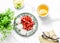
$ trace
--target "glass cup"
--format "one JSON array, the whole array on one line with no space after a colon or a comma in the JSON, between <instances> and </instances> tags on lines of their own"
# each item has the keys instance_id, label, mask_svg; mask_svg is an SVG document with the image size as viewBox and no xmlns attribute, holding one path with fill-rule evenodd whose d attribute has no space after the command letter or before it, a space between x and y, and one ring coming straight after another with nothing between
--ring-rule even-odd
<instances>
[{"instance_id":1,"label":"glass cup","mask_svg":"<svg viewBox=\"0 0 60 43\"><path fill-rule=\"evenodd\" d=\"M47 12L48 14L48 6L44 4L40 4L42 5L39 5L37 9L37 14L38 12L39 16L44 17L48 15Z\"/></svg>"},{"instance_id":2,"label":"glass cup","mask_svg":"<svg viewBox=\"0 0 60 43\"><path fill-rule=\"evenodd\" d=\"M23 7L24 0L13 0L14 6L16 9L19 9Z\"/></svg>"}]
</instances>

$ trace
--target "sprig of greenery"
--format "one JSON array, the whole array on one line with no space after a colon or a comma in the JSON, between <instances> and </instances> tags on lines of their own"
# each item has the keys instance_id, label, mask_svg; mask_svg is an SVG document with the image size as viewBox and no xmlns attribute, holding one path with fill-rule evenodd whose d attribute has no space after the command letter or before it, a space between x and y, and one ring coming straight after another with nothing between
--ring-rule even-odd
<instances>
[{"instance_id":1,"label":"sprig of greenery","mask_svg":"<svg viewBox=\"0 0 60 43\"><path fill-rule=\"evenodd\" d=\"M4 12L0 13L0 33L4 36L0 38L1 39L5 39L8 35L8 33L9 35L12 29L13 29L11 23L11 19L12 21L14 13L15 12L11 11L11 9L9 9Z\"/></svg>"}]
</instances>

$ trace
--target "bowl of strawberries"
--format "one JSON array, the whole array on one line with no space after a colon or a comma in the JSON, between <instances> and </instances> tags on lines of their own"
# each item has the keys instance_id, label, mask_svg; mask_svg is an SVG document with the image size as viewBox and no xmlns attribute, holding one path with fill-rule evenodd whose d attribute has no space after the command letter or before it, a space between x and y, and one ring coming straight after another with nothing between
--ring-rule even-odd
<instances>
[{"instance_id":1,"label":"bowl of strawberries","mask_svg":"<svg viewBox=\"0 0 60 43\"><path fill-rule=\"evenodd\" d=\"M14 28L17 33L18 34L22 36L23 36L27 37L32 35L37 31L38 27L38 23L36 18L34 18L36 17L29 13L22 13L20 14L15 18L14 23Z\"/></svg>"}]
</instances>

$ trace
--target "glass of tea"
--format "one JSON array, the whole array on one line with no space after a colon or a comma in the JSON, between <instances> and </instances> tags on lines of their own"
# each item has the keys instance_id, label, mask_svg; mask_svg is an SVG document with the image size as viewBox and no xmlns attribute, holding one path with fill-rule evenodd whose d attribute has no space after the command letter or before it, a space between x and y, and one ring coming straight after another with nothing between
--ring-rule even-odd
<instances>
[{"instance_id":1,"label":"glass of tea","mask_svg":"<svg viewBox=\"0 0 60 43\"><path fill-rule=\"evenodd\" d=\"M37 14L38 12L39 16L44 17L48 15L48 6L44 4L40 4L42 5L39 5L37 9Z\"/></svg>"}]
</instances>

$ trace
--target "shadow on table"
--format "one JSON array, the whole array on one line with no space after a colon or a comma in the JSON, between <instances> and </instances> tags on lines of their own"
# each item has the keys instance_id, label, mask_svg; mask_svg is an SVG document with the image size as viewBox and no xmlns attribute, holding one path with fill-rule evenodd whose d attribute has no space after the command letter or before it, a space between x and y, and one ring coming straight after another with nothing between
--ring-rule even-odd
<instances>
[{"instance_id":1,"label":"shadow on table","mask_svg":"<svg viewBox=\"0 0 60 43\"><path fill-rule=\"evenodd\" d=\"M53 19L53 20L48 16L44 17L40 17L39 15L39 17L42 21L43 24L51 24L53 22L60 21L60 19Z\"/></svg>"}]
</instances>

